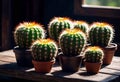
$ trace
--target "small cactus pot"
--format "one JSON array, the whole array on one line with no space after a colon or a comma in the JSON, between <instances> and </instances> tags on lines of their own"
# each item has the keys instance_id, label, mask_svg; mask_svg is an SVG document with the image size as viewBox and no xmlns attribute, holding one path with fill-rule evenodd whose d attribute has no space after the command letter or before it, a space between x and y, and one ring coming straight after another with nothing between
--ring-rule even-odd
<instances>
[{"instance_id":1,"label":"small cactus pot","mask_svg":"<svg viewBox=\"0 0 120 82\"><path fill-rule=\"evenodd\" d=\"M105 65L111 64L113 58L117 49L117 44L115 43L110 43L110 45L106 47L103 47L104 55L103 64L107 64Z\"/></svg>"},{"instance_id":2,"label":"small cactus pot","mask_svg":"<svg viewBox=\"0 0 120 82\"><path fill-rule=\"evenodd\" d=\"M80 56L69 57L62 55L60 55L59 58L60 65L62 69L62 71L67 72L75 72L79 71L79 70L81 66L82 61L81 63L82 60L82 58L83 56L78 55Z\"/></svg>"},{"instance_id":3,"label":"small cactus pot","mask_svg":"<svg viewBox=\"0 0 120 82\"><path fill-rule=\"evenodd\" d=\"M91 46L87 48L84 53L85 58L84 62L85 66L87 72L91 74L97 74L99 71L101 67L103 60L104 53L102 49L99 47L95 46Z\"/></svg>"},{"instance_id":4,"label":"small cactus pot","mask_svg":"<svg viewBox=\"0 0 120 82\"><path fill-rule=\"evenodd\" d=\"M13 49L13 51L15 54L16 59L17 63L17 65L24 67L33 67L32 60L31 49L22 49L17 46L16 45Z\"/></svg>"},{"instance_id":5,"label":"small cactus pot","mask_svg":"<svg viewBox=\"0 0 120 82\"><path fill-rule=\"evenodd\" d=\"M82 56L83 55L81 55L86 45L86 38L85 34L80 30L75 28L73 29L67 29L62 32L59 39L61 50L63 54L61 54L60 59L60 63L63 71L70 72L77 72L79 70L81 62Z\"/></svg>"},{"instance_id":6,"label":"small cactus pot","mask_svg":"<svg viewBox=\"0 0 120 82\"><path fill-rule=\"evenodd\" d=\"M57 45L56 44L53 40L49 39L40 39L38 40L37 40L33 43L31 47L32 51L32 58L33 58L32 62L34 66L36 72L45 73L50 72L51 69L53 64L55 63L55 59L58 49Z\"/></svg>"},{"instance_id":7,"label":"small cactus pot","mask_svg":"<svg viewBox=\"0 0 120 82\"><path fill-rule=\"evenodd\" d=\"M42 62L41 60L41 62L33 60L32 61L32 62L34 66L36 72L45 73L47 73L51 71L52 67L55 62L55 60L53 60L46 62Z\"/></svg>"}]
</instances>

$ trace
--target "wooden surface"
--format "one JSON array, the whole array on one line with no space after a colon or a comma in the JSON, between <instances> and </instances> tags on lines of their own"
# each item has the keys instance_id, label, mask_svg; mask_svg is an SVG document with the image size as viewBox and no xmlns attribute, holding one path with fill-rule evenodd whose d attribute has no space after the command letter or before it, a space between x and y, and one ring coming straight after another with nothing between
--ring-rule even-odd
<instances>
[{"instance_id":1,"label":"wooden surface","mask_svg":"<svg viewBox=\"0 0 120 82\"><path fill-rule=\"evenodd\" d=\"M110 82L114 81L115 82L119 82L120 80L120 57L114 57L112 63L110 65L102 66L102 68L101 68L99 73L94 75L91 75L87 73L85 67L81 67L79 71L75 73L70 73L62 72L61 68L58 63L55 64L52 69L50 73L43 74L35 72L34 68L22 67L18 66L16 63L15 55L14 54L12 50L7 50L9 51L0 52L0 75L4 75L6 76L18 78L25 79L33 81L46 82L68 82L66 81L73 82L84 82L89 81L93 82L94 81L103 82L107 82L111 81Z\"/></svg>"}]
</instances>

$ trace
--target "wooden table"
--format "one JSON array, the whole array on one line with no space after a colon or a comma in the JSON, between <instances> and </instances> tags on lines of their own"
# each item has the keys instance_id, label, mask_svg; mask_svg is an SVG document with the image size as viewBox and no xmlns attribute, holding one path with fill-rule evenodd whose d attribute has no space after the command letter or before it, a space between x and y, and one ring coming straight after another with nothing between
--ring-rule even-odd
<instances>
[{"instance_id":1,"label":"wooden table","mask_svg":"<svg viewBox=\"0 0 120 82\"><path fill-rule=\"evenodd\" d=\"M14 54L12 50L10 50L6 51L0 52L0 75L2 75L12 77L18 78L25 79L33 81L46 82L68 82L66 81L71 82L84 82L88 81L93 82L93 81L104 82L113 82L111 81L119 82L120 80L120 57L114 57L112 63L110 65L102 66L102 67L99 73L94 75L91 75L87 73L85 67L81 67L79 71L75 73L70 73L62 72L61 67L56 63L53 67L50 73L43 74L35 72L34 68L22 67L18 66L16 63L15 55Z\"/></svg>"}]
</instances>

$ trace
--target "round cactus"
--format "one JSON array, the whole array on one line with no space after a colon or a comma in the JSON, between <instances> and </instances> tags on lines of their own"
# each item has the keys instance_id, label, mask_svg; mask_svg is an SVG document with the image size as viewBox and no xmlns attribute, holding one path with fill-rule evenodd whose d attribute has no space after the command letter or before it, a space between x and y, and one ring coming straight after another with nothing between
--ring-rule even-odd
<instances>
[{"instance_id":1,"label":"round cactus","mask_svg":"<svg viewBox=\"0 0 120 82\"><path fill-rule=\"evenodd\" d=\"M45 36L45 32L43 28L42 29L42 25L39 24L34 22L22 22L24 23L20 23L16 28L14 33L14 37L16 45L17 45L21 48L30 48L31 45L33 41L37 40L35 39L44 38Z\"/></svg>"},{"instance_id":2,"label":"round cactus","mask_svg":"<svg viewBox=\"0 0 120 82\"><path fill-rule=\"evenodd\" d=\"M31 47L32 51L32 54L33 60L40 61L48 61L52 60L56 57L58 49L57 45L56 44L53 40L49 39L41 39L37 40L33 43Z\"/></svg>"},{"instance_id":3,"label":"round cactus","mask_svg":"<svg viewBox=\"0 0 120 82\"><path fill-rule=\"evenodd\" d=\"M92 47L88 47L85 51L84 53L85 55L85 61L88 62L93 63L102 62L104 54L103 50L100 48L96 46Z\"/></svg>"},{"instance_id":4,"label":"round cactus","mask_svg":"<svg viewBox=\"0 0 120 82\"><path fill-rule=\"evenodd\" d=\"M87 22L83 21L74 21L74 28L77 28L81 30L86 34L88 34L89 28L89 26Z\"/></svg>"},{"instance_id":5,"label":"round cactus","mask_svg":"<svg viewBox=\"0 0 120 82\"><path fill-rule=\"evenodd\" d=\"M64 55L69 56L75 56L80 55L80 54L84 48L86 44L86 36L85 35L81 30L77 29L67 29L63 31L60 35L59 42L61 43L59 43L61 48Z\"/></svg>"},{"instance_id":6,"label":"round cactus","mask_svg":"<svg viewBox=\"0 0 120 82\"><path fill-rule=\"evenodd\" d=\"M100 22L96 22L92 24L90 28L89 34L89 38L91 45L104 47L109 45L109 42L110 44L113 38L114 32L114 31L112 27L112 26L107 23Z\"/></svg>"},{"instance_id":7,"label":"round cactus","mask_svg":"<svg viewBox=\"0 0 120 82\"><path fill-rule=\"evenodd\" d=\"M51 38L58 42L58 39L60 34L64 29L68 28L72 28L73 27L72 23L70 19L65 17L57 17L53 18L51 22L50 22L48 27L50 28L48 29L50 38Z\"/></svg>"}]
</instances>

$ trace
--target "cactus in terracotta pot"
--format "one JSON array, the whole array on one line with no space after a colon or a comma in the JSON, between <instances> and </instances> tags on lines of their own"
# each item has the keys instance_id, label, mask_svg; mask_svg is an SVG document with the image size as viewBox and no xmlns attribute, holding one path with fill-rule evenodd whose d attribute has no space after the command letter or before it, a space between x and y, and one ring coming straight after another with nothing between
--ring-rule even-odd
<instances>
[{"instance_id":1,"label":"cactus in terracotta pot","mask_svg":"<svg viewBox=\"0 0 120 82\"><path fill-rule=\"evenodd\" d=\"M42 25L38 23L34 22L22 22L24 23L20 23L16 28L14 32L14 39L17 46L15 46L13 50L15 53L16 58L17 62L18 65L23 66L28 66L32 67L33 66L32 64L32 60L31 51L30 47L34 41L40 38L45 38L45 32Z\"/></svg>"},{"instance_id":2,"label":"cactus in terracotta pot","mask_svg":"<svg viewBox=\"0 0 120 82\"><path fill-rule=\"evenodd\" d=\"M35 22L22 22L24 23L20 23L16 28L14 33L14 37L16 44L17 45L21 48L30 48L31 45L33 41L37 40L35 39L44 38L45 36L45 32L42 26L42 25L39 24Z\"/></svg>"},{"instance_id":3,"label":"cactus in terracotta pot","mask_svg":"<svg viewBox=\"0 0 120 82\"><path fill-rule=\"evenodd\" d=\"M96 46L94 45L104 47L109 45L113 39L114 33L114 31L111 25L107 23L101 22L96 22L92 24L90 28L89 34L89 38L91 45Z\"/></svg>"},{"instance_id":4,"label":"cactus in terracotta pot","mask_svg":"<svg viewBox=\"0 0 120 82\"><path fill-rule=\"evenodd\" d=\"M96 46L91 46L93 47L89 47L85 50L84 54L85 58L85 66L88 73L95 73L95 74L99 72L99 70L101 67L103 60L104 53L102 49L101 48Z\"/></svg>"},{"instance_id":5,"label":"cactus in terracotta pot","mask_svg":"<svg viewBox=\"0 0 120 82\"><path fill-rule=\"evenodd\" d=\"M63 71L71 72L75 72L79 70L81 61L82 60L82 56L81 52L83 51L86 44L86 35L79 29L75 29L76 28L72 29L67 29L65 30L60 34L59 41L60 46L63 53L60 58L60 63Z\"/></svg>"},{"instance_id":6,"label":"cactus in terracotta pot","mask_svg":"<svg viewBox=\"0 0 120 82\"><path fill-rule=\"evenodd\" d=\"M49 29L48 30L50 38L51 38L58 42L59 36L62 31L67 28L71 29L72 28L73 28L72 22L70 18L64 17L57 17L53 18L50 22L48 27Z\"/></svg>"},{"instance_id":7,"label":"cactus in terracotta pot","mask_svg":"<svg viewBox=\"0 0 120 82\"><path fill-rule=\"evenodd\" d=\"M116 50L117 50L117 44L116 43L112 43L112 42L114 35L114 31L113 26L107 23L101 22L96 22L92 24L90 28L89 35L89 41L92 46L99 46L103 49L105 56L104 54L104 59L103 63L106 64L110 64L112 61L112 59Z\"/></svg>"},{"instance_id":8,"label":"cactus in terracotta pot","mask_svg":"<svg viewBox=\"0 0 120 82\"><path fill-rule=\"evenodd\" d=\"M55 62L55 58L57 54L58 48L56 44L53 40L49 39L40 39L36 41L32 44L31 48L32 50L32 54L33 60L32 61L34 65L36 71L39 72L50 72L52 66Z\"/></svg>"}]
</instances>

